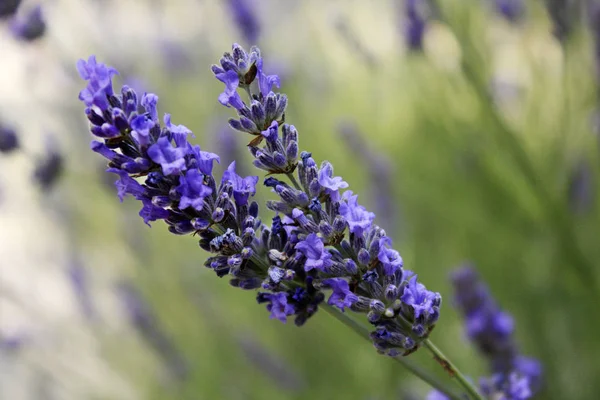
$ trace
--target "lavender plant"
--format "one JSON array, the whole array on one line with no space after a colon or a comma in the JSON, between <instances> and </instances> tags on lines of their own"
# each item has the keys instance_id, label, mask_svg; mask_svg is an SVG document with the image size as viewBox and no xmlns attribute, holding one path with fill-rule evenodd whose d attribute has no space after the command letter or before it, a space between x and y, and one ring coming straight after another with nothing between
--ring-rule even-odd
<instances>
[{"instance_id":1,"label":"lavender plant","mask_svg":"<svg viewBox=\"0 0 600 400\"><path fill-rule=\"evenodd\" d=\"M248 43L257 43L261 31L260 23L256 14L256 10L253 9L252 0L227 0L228 13L230 14L236 26Z\"/></svg>"},{"instance_id":2,"label":"lavender plant","mask_svg":"<svg viewBox=\"0 0 600 400\"><path fill-rule=\"evenodd\" d=\"M423 39L426 27L425 7L427 7L425 0L405 0L404 9L405 24L404 29L404 37L406 45L410 51L420 51L423 47Z\"/></svg>"},{"instance_id":3,"label":"lavender plant","mask_svg":"<svg viewBox=\"0 0 600 400\"><path fill-rule=\"evenodd\" d=\"M522 0L495 0L495 7L498 13L504 17L507 20L511 22L517 22L522 16L524 12L525 5Z\"/></svg>"},{"instance_id":4,"label":"lavender plant","mask_svg":"<svg viewBox=\"0 0 600 400\"><path fill-rule=\"evenodd\" d=\"M38 5L21 17L15 18L10 27L14 37L21 40L30 42L42 37L46 31L46 24L43 16L42 7Z\"/></svg>"},{"instance_id":5,"label":"lavender plant","mask_svg":"<svg viewBox=\"0 0 600 400\"><path fill-rule=\"evenodd\" d=\"M279 198L266 202L266 207L276 213L269 227L260 221L258 204L250 199L256 192L257 176L242 177L237 174L235 161L230 164L218 183L212 173L214 161L220 161L218 156L188 142L191 131L184 126L172 124L170 114L165 114L162 127L158 118L157 95L146 93L139 99L134 90L125 85L117 95L111 86L116 70L96 61L94 56L78 62L79 73L89 84L80 94L92 132L100 140L92 142L91 149L108 159L108 171L120 176L116 183L120 200L130 194L142 203L140 214L146 224L163 219L173 234L198 234L200 247L213 254L204 263L220 277L231 275L230 285L246 290L258 289L257 302L265 305L272 318L284 322L291 318L300 327L323 306L362 335L364 328L352 319L327 307L336 307L343 312L347 309L364 315L373 328L368 336L379 353L398 358L425 346L435 358L463 387L472 398L483 399L474 387L428 338L438 319L442 296L425 288L413 272L404 269L401 255L392 248L392 240L374 222L375 215L359 204L358 199L341 177L334 175L332 165L325 160L319 167L309 152L299 150L299 136L295 126L284 123L287 97L272 90L279 85L279 77L265 73L259 48L254 47L248 52L235 43L231 53L226 53L212 70L216 78L226 85L218 99L220 103L237 111L237 117L228 120L231 127L252 137L248 147L254 158L253 165L268 175L264 182ZM460 398L409 363L404 362L412 371L453 398ZM242 89L248 98L244 101L237 89Z\"/></svg>"},{"instance_id":6,"label":"lavender plant","mask_svg":"<svg viewBox=\"0 0 600 400\"><path fill-rule=\"evenodd\" d=\"M487 396L494 399L519 400L529 399L540 389L542 372L540 363L534 359L520 355L513 336L514 332L514 322L512 317L507 313L501 310L491 296L487 287L480 279L475 270L468 265L455 271L451 278L455 291L455 304L465 319L465 325L466 335L488 362L492 376L480 379L481 391ZM440 393L434 392L427 398L441 400L448 398Z\"/></svg>"},{"instance_id":7,"label":"lavender plant","mask_svg":"<svg viewBox=\"0 0 600 400\"><path fill-rule=\"evenodd\" d=\"M0 123L0 153L8 154L20 148L20 143L19 138L15 130L10 127L5 126Z\"/></svg>"}]
</instances>

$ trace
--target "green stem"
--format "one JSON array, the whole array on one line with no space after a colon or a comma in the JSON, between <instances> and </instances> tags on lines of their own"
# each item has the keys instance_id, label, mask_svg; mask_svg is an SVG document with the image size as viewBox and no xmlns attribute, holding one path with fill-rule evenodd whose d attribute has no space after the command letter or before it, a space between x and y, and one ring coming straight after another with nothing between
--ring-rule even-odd
<instances>
[{"instance_id":1,"label":"green stem","mask_svg":"<svg viewBox=\"0 0 600 400\"><path fill-rule=\"evenodd\" d=\"M433 354L434 358L448 373L450 377L455 378L458 382L467 392L473 399L480 400L485 400L483 396L479 393L472 383L468 381L464 375L456 367L429 339L423 341L424 346Z\"/></svg>"},{"instance_id":2,"label":"green stem","mask_svg":"<svg viewBox=\"0 0 600 400\"><path fill-rule=\"evenodd\" d=\"M249 98L250 103L252 102L253 98L252 99L252 94L249 86L244 86L244 88Z\"/></svg>"},{"instance_id":3,"label":"green stem","mask_svg":"<svg viewBox=\"0 0 600 400\"><path fill-rule=\"evenodd\" d=\"M288 173L286 174L295 188L299 190L302 190L301 186L299 184L294 176L294 174L292 173Z\"/></svg>"},{"instance_id":4,"label":"green stem","mask_svg":"<svg viewBox=\"0 0 600 400\"><path fill-rule=\"evenodd\" d=\"M410 372L414 375L427 383L438 391L449 397L451 400L463 400L462 397L456 394L450 389L427 371L424 370L413 362L405 358L400 356L392 358L401 364ZM360 336L366 340L371 341L368 330L364 327L346 315L336 310L331 306L327 304L322 304L321 307L327 312L339 321L351 329Z\"/></svg>"}]
</instances>

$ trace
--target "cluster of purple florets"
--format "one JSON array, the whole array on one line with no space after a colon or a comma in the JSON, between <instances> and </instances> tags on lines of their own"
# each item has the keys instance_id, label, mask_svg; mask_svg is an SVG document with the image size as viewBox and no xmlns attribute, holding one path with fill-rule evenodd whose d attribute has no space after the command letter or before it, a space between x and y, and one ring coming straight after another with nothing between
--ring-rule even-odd
<instances>
[{"instance_id":1,"label":"cluster of purple florets","mask_svg":"<svg viewBox=\"0 0 600 400\"><path fill-rule=\"evenodd\" d=\"M487 286L482 282L474 269L468 266L458 269L452 276L452 281L455 291L455 305L464 316L465 322L466 335L488 362L492 376L479 379L481 392L490 398L496 398L510 400L524 400L532 397L540 389L542 372L540 363L534 359L520 355L514 339L514 322L512 316L501 310L491 295ZM435 394L430 399L444 399L443 395Z\"/></svg>"},{"instance_id":2,"label":"cluster of purple florets","mask_svg":"<svg viewBox=\"0 0 600 400\"><path fill-rule=\"evenodd\" d=\"M248 53L238 45L234 45L231 53L225 53L219 64L212 67L215 76L225 84L225 91L218 97L221 103L236 110L238 115L229 121L232 128L253 135L248 148L255 159L254 165L269 174L263 183L280 197L266 203L267 207L277 213L278 223L284 233L285 241L277 241L276 247L267 242L269 254L269 278L261 287L269 291L258 295L259 302L266 302L273 316L283 320L288 316L297 314L296 303L307 295L312 296L308 313L302 306L296 322L301 323L316 310L316 306L322 298L321 290L332 290L328 303L342 310L349 308L354 311L366 313L369 322L376 327L370 336L379 352L392 355L405 354L415 350L422 339L427 337L439 317L440 295L427 290L410 271L403 270L402 258L397 251L391 248L392 242L382 229L373 224L375 216L358 203L358 196L347 190L348 184L340 177L334 175L333 166L325 161L319 167L309 152L298 151L298 133L295 127L284 123L287 97L272 90L279 85L279 78L265 73L260 52L255 46ZM242 89L248 100L243 100L237 89Z\"/></svg>"},{"instance_id":3,"label":"cluster of purple florets","mask_svg":"<svg viewBox=\"0 0 600 400\"><path fill-rule=\"evenodd\" d=\"M439 316L440 295L427 290L412 272L403 269L402 259L384 230L373 224L375 216L358 203L358 196L347 190L348 184L340 177L334 175L332 165L324 161L319 167L309 153L298 151L298 133L295 127L284 123L287 97L272 90L279 85L279 77L265 74L260 50L253 47L248 53L237 44L212 69L215 75L226 86L218 102L237 111L238 117L229 121L232 128L254 136L248 147L255 159L254 165L268 174L263 183L279 196L265 205L276 214L269 228L258 217L258 204L249 200L255 193L258 176L241 178L235 171L235 161L226 169L218 185L212 174L213 164L219 157L190 144L187 139L192 133L184 125L173 125L167 113L161 126L158 116L156 94L145 93L141 98L125 85L118 96L112 89L112 78L118 71L96 62L93 56L78 63L79 73L89 84L80 94L94 135L102 140L92 142L92 149L108 159L108 171L118 175L117 187L120 199L129 194L142 202L141 216L146 223L163 219L174 234L199 234L201 247L212 254L204 264L219 276L231 275L231 285L245 289L259 289L257 301L265 304L272 317L284 322L291 316L299 327L315 313L329 291L328 303L343 311L347 309L367 314L367 319L375 327L370 336L379 352L394 356L413 352L432 330Z\"/></svg>"}]
</instances>

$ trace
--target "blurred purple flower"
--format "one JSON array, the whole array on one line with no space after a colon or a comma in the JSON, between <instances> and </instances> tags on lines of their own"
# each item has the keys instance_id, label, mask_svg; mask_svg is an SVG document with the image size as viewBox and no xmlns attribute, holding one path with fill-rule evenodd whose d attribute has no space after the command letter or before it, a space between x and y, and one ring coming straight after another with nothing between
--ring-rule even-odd
<instances>
[{"instance_id":1,"label":"blurred purple flower","mask_svg":"<svg viewBox=\"0 0 600 400\"><path fill-rule=\"evenodd\" d=\"M3 0L1 1L0 2L0 18L3 18L10 17L15 14L20 5L21 1L22 0Z\"/></svg>"},{"instance_id":2,"label":"blurred purple flower","mask_svg":"<svg viewBox=\"0 0 600 400\"><path fill-rule=\"evenodd\" d=\"M19 148L20 144L19 139L15 130L9 127L0 124L0 153L4 153L6 154L11 152Z\"/></svg>"},{"instance_id":3,"label":"blurred purple flower","mask_svg":"<svg viewBox=\"0 0 600 400\"><path fill-rule=\"evenodd\" d=\"M228 10L236 26L242 34L249 45L257 44L260 33L260 23L257 18L258 10L252 8L256 7L253 0L226 0L227 2Z\"/></svg>"},{"instance_id":4,"label":"blurred purple flower","mask_svg":"<svg viewBox=\"0 0 600 400\"><path fill-rule=\"evenodd\" d=\"M43 36L46 30L46 24L43 17L42 8L39 4L22 17L18 17L12 21L10 28L13 35L20 40L29 41L33 41Z\"/></svg>"}]
</instances>

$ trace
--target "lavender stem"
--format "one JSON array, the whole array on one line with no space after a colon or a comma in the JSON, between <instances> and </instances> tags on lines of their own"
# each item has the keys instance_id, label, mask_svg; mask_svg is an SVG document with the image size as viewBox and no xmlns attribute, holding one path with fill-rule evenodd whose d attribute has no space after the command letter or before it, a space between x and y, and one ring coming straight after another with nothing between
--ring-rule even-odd
<instances>
[{"instance_id":1,"label":"lavender stem","mask_svg":"<svg viewBox=\"0 0 600 400\"><path fill-rule=\"evenodd\" d=\"M462 398L454 393L448 387L426 371L417 366L415 363L401 356L397 356L392 358L401 364L411 373L430 385L438 391L444 394L453 400L462 400ZM321 308L348 327L364 339L371 341L368 330L364 327L346 315L336 310L328 304L322 304ZM477 399L481 399L481 397L477 397Z\"/></svg>"},{"instance_id":2,"label":"lavender stem","mask_svg":"<svg viewBox=\"0 0 600 400\"><path fill-rule=\"evenodd\" d=\"M430 339L425 339L423 342L424 346L433 354L434 358L448 373L452 378L456 378L458 382L467 392L471 397L477 400L485 400L484 398L477 390L467 379L453 363L443 354L439 348L432 343Z\"/></svg>"}]
</instances>

